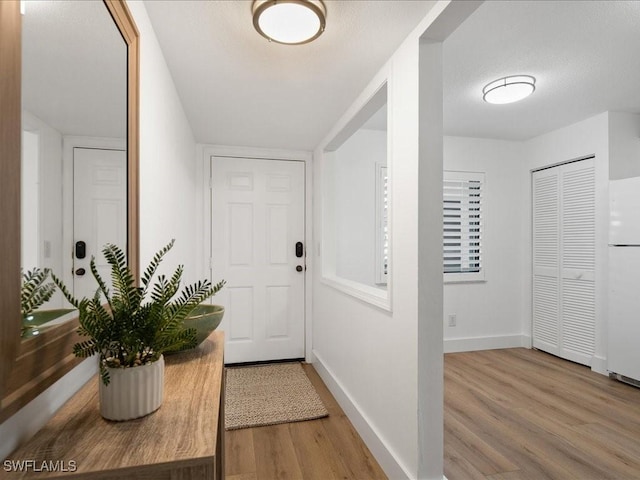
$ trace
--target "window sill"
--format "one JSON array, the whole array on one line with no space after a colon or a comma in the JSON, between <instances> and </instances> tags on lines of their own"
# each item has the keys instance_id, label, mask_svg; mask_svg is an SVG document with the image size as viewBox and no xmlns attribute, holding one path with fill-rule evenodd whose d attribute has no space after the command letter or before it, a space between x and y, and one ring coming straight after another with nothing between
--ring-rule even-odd
<instances>
[{"instance_id":1,"label":"window sill","mask_svg":"<svg viewBox=\"0 0 640 480\"><path fill-rule=\"evenodd\" d=\"M324 276L320 279L322 283L342 292L386 311L392 312L389 291L360 283L335 276Z\"/></svg>"},{"instance_id":2,"label":"window sill","mask_svg":"<svg viewBox=\"0 0 640 480\"><path fill-rule=\"evenodd\" d=\"M455 273L443 274L443 280L444 284L467 283L482 283L486 282L484 272L480 273Z\"/></svg>"}]
</instances>

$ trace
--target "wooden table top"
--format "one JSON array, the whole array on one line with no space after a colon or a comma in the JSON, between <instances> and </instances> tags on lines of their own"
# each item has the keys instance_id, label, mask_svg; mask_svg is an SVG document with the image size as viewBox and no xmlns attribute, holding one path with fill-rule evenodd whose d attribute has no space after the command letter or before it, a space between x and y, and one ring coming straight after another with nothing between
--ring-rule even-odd
<instances>
[{"instance_id":1,"label":"wooden table top","mask_svg":"<svg viewBox=\"0 0 640 480\"><path fill-rule=\"evenodd\" d=\"M143 418L122 422L107 421L99 415L98 376L94 377L56 413L50 421L26 444L10 455L0 467L0 478L50 478L70 476L77 479L87 477L96 478L117 471L124 476L146 472L152 479L154 469L167 464L184 467L197 467L214 462L216 448L216 433L218 428L219 410L224 367L223 360L224 334L215 330L199 347L193 350L165 357L165 387L163 403L159 410ZM28 461L33 463L23 464L22 471L15 471L15 465L6 462Z\"/></svg>"}]
</instances>

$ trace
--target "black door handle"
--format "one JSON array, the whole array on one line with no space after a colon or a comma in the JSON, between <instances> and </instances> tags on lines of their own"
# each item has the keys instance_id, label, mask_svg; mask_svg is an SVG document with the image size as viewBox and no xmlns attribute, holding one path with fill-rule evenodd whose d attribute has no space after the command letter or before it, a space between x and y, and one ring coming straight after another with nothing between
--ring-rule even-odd
<instances>
[{"instance_id":1,"label":"black door handle","mask_svg":"<svg viewBox=\"0 0 640 480\"><path fill-rule=\"evenodd\" d=\"M301 258L304 254L303 242L297 242L295 246L295 253L297 258Z\"/></svg>"},{"instance_id":2,"label":"black door handle","mask_svg":"<svg viewBox=\"0 0 640 480\"><path fill-rule=\"evenodd\" d=\"M296 270L297 272L301 272L303 271L303 267L301 265L297 265L299 266L296 266Z\"/></svg>"},{"instance_id":3,"label":"black door handle","mask_svg":"<svg viewBox=\"0 0 640 480\"><path fill-rule=\"evenodd\" d=\"M86 272L87 271L83 268L78 268L75 272L75 274L79 276L83 276Z\"/></svg>"}]
</instances>

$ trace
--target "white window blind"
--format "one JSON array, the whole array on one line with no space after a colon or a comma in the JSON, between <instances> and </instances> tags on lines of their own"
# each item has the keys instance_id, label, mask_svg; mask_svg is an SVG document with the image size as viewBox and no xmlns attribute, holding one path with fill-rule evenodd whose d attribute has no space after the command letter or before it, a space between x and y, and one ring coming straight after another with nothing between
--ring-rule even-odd
<instances>
[{"instance_id":1,"label":"white window blind","mask_svg":"<svg viewBox=\"0 0 640 480\"><path fill-rule=\"evenodd\" d=\"M443 187L443 264L444 278L446 282L465 281L479 281L484 280L483 240L483 212L482 205L484 182L484 173L445 171Z\"/></svg>"}]
</instances>

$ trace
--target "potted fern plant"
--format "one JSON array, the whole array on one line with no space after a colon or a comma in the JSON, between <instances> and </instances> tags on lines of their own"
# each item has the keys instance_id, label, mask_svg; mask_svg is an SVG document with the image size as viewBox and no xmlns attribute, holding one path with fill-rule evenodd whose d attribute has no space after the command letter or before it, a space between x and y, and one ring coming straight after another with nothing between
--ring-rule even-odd
<instances>
[{"instance_id":1,"label":"potted fern plant","mask_svg":"<svg viewBox=\"0 0 640 480\"><path fill-rule=\"evenodd\" d=\"M76 299L59 278L52 274L52 278L67 299L79 312L79 324L78 333L89 338L74 345L73 351L76 356L84 358L97 354L99 359L100 376L99 389L101 416L111 420L126 420L141 417L158 409L162 402L164 375L164 362L163 353L196 347L196 329L183 327L183 321L197 306L220 290L225 282L212 285L207 279L187 286L178 294L184 268L180 264L171 276L159 275L153 284L155 274L164 257L174 244L174 240L156 253L141 277L141 286L137 286L122 249L109 243L101 250L111 268L112 292L98 272L93 257L90 263L90 269L99 286L93 298Z\"/></svg>"}]
</instances>

